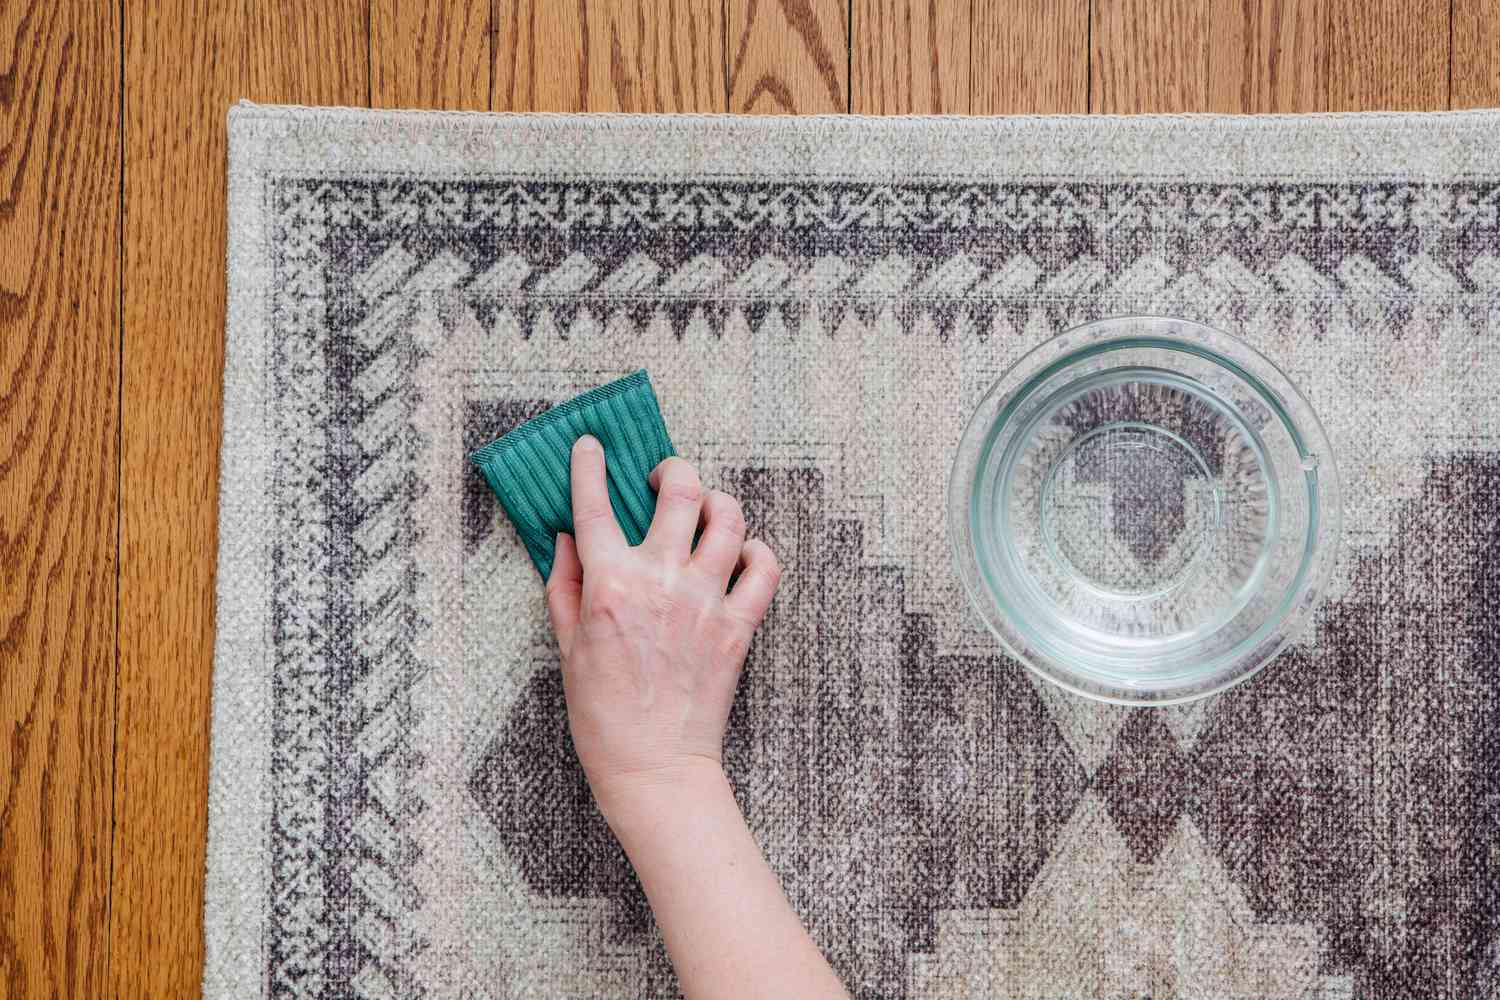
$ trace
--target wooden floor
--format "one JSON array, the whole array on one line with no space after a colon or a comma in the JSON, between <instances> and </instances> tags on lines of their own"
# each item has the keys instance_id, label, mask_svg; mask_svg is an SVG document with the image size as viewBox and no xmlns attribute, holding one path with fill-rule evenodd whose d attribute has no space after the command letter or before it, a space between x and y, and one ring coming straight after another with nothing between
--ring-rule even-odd
<instances>
[{"instance_id":1,"label":"wooden floor","mask_svg":"<svg viewBox=\"0 0 1500 1000\"><path fill-rule=\"evenodd\" d=\"M1437 109L1500 104L1500 0L1037 0L836 0L454 0L345 0L218 4L185 0L0 0L0 727L0 976L7 997L193 996L199 982L225 277L225 112L232 101L518 110L959 113Z\"/></svg>"}]
</instances>

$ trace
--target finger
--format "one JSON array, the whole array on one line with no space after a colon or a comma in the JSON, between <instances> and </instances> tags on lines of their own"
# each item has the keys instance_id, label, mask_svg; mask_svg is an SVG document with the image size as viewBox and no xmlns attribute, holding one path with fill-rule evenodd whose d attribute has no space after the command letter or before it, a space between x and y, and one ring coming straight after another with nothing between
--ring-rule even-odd
<instances>
[{"instance_id":1,"label":"finger","mask_svg":"<svg viewBox=\"0 0 1500 1000\"><path fill-rule=\"evenodd\" d=\"M685 560L690 554L692 539L699 521L702 493L699 477L693 466L681 458L673 457L664 460L650 474L650 483L657 493L656 510L644 543L660 550L678 554Z\"/></svg>"},{"instance_id":2,"label":"finger","mask_svg":"<svg viewBox=\"0 0 1500 1000\"><path fill-rule=\"evenodd\" d=\"M739 561L740 573L725 599L725 605L730 612L753 628L759 626L769 607L780 581L781 567L776 557L765 543L756 538L744 543Z\"/></svg>"},{"instance_id":3,"label":"finger","mask_svg":"<svg viewBox=\"0 0 1500 1000\"><path fill-rule=\"evenodd\" d=\"M573 445L571 456L572 511L578 555L583 565L610 551L625 548L626 541L613 512L608 492L603 448L594 437L585 435Z\"/></svg>"},{"instance_id":4,"label":"finger","mask_svg":"<svg viewBox=\"0 0 1500 1000\"><path fill-rule=\"evenodd\" d=\"M582 583L582 569L573 537L564 533L557 535L553 565L546 583L546 594L548 610L562 655L566 657L569 653L579 617Z\"/></svg>"},{"instance_id":5,"label":"finger","mask_svg":"<svg viewBox=\"0 0 1500 1000\"><path fill-rule=\"evenodd\" d=\"M736 499L721 491L710 491L704 498L702 508L703 530L693 554L694 563L717 580L720 590L726 589L730 578L739 560L745 541L746 525L741 506Z\"/></svg>"}]
</instances>

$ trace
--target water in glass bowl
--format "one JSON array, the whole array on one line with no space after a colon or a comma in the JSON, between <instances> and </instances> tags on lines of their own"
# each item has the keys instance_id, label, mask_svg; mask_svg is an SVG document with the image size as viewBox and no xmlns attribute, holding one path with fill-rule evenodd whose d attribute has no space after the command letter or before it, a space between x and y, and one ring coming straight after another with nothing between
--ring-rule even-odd
<instances>
[{"instance_id":1,"label":"water in glass bowl","mask_svg":"<svg viewBox=\"0 0 1500 1000\"><path fill-rule=\"evenodd\" d=\"M1105 321L1072 331L1027 356L992 388L973 416L957 457L950 486L950 524L959 571L977 608L1010 651L1043 676L1081 694L1131 703L1162 703L1200 696L1249 676L1286 643L1310 611L1330 567L1338 530L1337 483L1324 434L1306 403L1280 372L1242 343L1196 323L1144 317Z\"/></svg>"}]
</instances>

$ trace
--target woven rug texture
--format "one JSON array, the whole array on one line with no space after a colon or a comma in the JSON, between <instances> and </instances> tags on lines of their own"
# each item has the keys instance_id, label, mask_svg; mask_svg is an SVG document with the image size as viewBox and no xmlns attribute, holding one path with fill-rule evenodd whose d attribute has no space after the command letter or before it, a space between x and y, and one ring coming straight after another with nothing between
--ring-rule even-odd
<instances>
[{"instance_id":1,"label":"woven rug texture","mask_svg":"<svg viewBox=\"0 0 1500 1000\"><path fill-rule=\"evenodd\" d=\"M1500 987L1500 114L992 119L749 118L431 114L241 106L230 112L229 288L206 926L208 998L674 998L678 989L639 886L592 804L567 733L558 662L535 569L466 455L546 407L642 366L648 369L674 442L710 485L730 491L785 564L785 582L748 658L725 754L747 820L813 935L858 998L1483 1000ZM1040 341L1087 320L1144 312L1189 317L1245 338L1301 387L1329 432L1344 489L1344 547L1315 627L1250 684L1187 707L1132 711L1054 691L1003 656L967 603L952 567L944 515L949 464L969 411L1007 366Z\"/></svg>"}]
</instances>

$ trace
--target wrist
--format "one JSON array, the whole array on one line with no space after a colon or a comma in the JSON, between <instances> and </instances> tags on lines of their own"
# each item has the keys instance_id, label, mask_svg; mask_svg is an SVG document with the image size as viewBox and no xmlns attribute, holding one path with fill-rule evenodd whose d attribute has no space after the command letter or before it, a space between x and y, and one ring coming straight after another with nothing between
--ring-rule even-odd
<instances>
[{"instance_id":1,"label":"wrist","mask_svg":"<svg viewBox=\"0 0 1500 1000\"><path fill-rule=\"evenodd\" d=\"M590 783L596 804L608 824L627 852L681 829L685 821L715 800L726 799L733 803L732 789L720 763L704 757L695 757L647 771L591 778Z\"/></svg>"}]
</instances>

